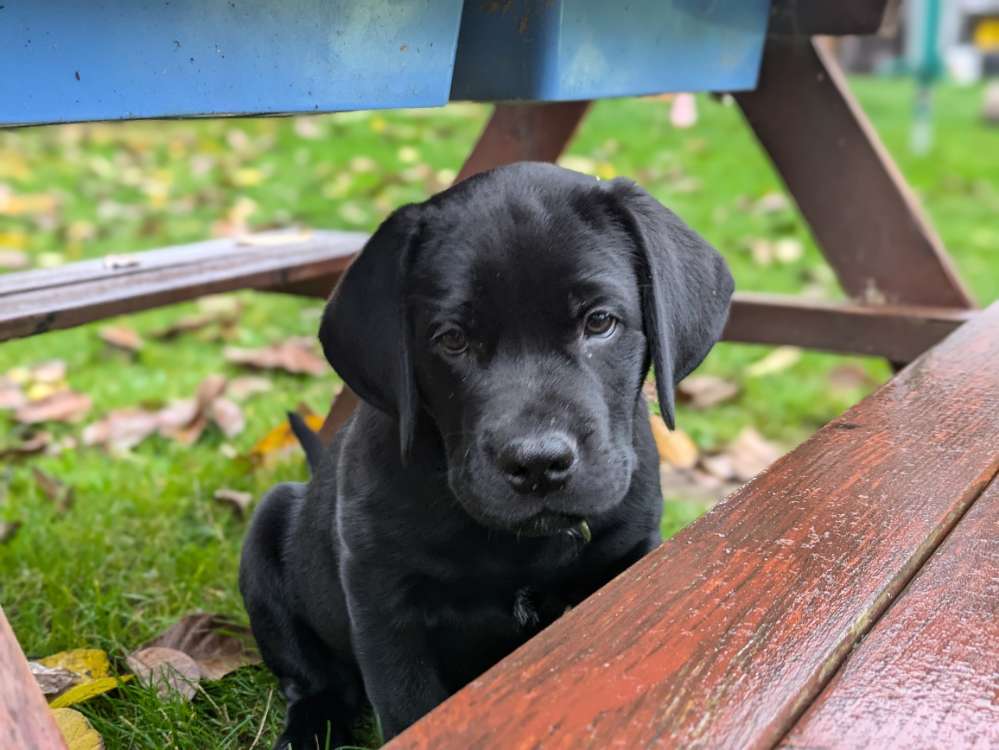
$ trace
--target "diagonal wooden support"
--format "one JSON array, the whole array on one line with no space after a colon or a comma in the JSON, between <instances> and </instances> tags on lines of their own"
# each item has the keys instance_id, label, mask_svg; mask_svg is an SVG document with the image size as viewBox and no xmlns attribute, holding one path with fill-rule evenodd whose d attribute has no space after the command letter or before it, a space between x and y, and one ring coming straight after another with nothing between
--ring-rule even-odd
<instances>
[{"instance_id":1,"label":"diagonal wooden support","mask_svg":"<svg viewBox=\"0 0 999 750\"><path fill-rule=\"evenodd\" d=\"M587 101L530 104L498 104L491 117L456 178L456 183L480 172L502 165L524 160L541 161L556 161L572 138L590 105ZM345 385L334 399L320 432L321 439L327 444L352 413L358 402L358 396Z\"/></svg>"},{"instance_id":2,"label":"diagonal wooden support","mask_svg":"<svg viewBox=\"0 0 999 750\"><path fill-rule=\"evenodd\" d=\"M734 94L742 111L796 201L817 242L847 293L858 300L959 308L975 307L974 301L959 280L950 259L897 168L849 90L835 60L808 37L770 37L765 48L758 89Z\"/></svg>"}]
</instances>

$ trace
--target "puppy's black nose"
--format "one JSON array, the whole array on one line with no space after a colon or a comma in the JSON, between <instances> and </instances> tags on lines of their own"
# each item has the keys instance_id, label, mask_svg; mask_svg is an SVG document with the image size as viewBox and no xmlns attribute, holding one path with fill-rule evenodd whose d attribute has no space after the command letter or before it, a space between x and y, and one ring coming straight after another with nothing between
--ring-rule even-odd
<instances>
[{"instance_id":1,"label":"puppy's black nose","mask_svg":"<svg viewBox=\"0 0 999 750\"><path fill-rule=\"evenodd\" d=\"M574 441L567 435L558 431L532 436L514 438L501 449L497 457L498 466L511 486L520 493L542 495L558 489L566 484L576 461L576 449Z\"/></svg>"}]
</instances>

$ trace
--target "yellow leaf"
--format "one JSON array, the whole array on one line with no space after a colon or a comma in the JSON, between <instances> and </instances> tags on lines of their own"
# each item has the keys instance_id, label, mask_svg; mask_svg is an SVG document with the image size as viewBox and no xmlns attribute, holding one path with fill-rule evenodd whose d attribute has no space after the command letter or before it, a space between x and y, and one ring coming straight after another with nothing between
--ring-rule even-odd
<instances>
[{"instance_id":1,"label":"yellow leaf","mask_svg":"<svg viewBox=\"0 0 999 750\"><path fill-rule=\"evenodd\" d=\"M662 419L657 415L650 415L651 427L661 461L666 462L677 468L686 469L692 468L696 465L699 453L697 447L687 434L679 430L669 431Z\"/></svg>"},{"instance_id":2,"label":"yellow leaf","mask_svg":"<svg viewBox=\"0 0 999 750\"><path fill-rule=\"evenodd\" d=\"M85 716L75 710L67 708L57 708L52 711L55 722L67 745L69 750L103 750L104 746L102 738L92 726Z\"/></svg>"},{"instance_id":3,"label":"yellow leaf","mask_svg":"<svg viewBox=\"0 0 999 750\"><path fill-rule=\"evenodd\" d=\"M768 354L759 360L748 366L745 370L746 375L753 377L759 377L779 373L796 364L802 355L801 349L793 346L781 346L774 349Z\"/></svg>"},{"instance_id":4,"label":"yellow leaf","mask_svg":"<svg viewBox=\"0 0 999 750\"><path fill-rule=\"evenodd\" d=\"M264 175L259 169L253 168L241 168L236 170L232 175L232 180L235 185L239 187L251 187L256 186L262 183L264 179Z\"/></svg>"},{"instance_id":5,"label":"yellow leaf","mask_svg":"<svg viewBox=\"0 0 999 750\"><path fill-rule=\"evenodd\" d=\"M81 702L114 689L130 676L119 678L110 675L110 665L107 653L99 649L76 649L62 652L37 660L44 666L54 668L63 668L80 675L82 682L72 687L52 700L49 705L54 708L61 708Z\"/></svg>"},{"instance_id":6,"label":"yellow leaf","mask_svg":"<svg viewBox=\"0 0 999 750\"><path fill-rule=\"evenodd\" d=\"M286 451L297 446L298 442L291 430L287 420L283 420L256 443L252 449L250 455L252 460L259 461L266 459L272 455ZM323 417L313 413L309 413L302 416L310 429L317 432L322 427Z\"/></svg>"},{"instance_id":7,"label":"yellow leaf","mask_svg":"<svg viewBox=\"0 0 999 750\"><path fill-rule=\"evenodd\" d=\"M114 689L131 678L130 674L120 677L103 677L90 680L74 686L52 700L49 705L53 708L61 708L85 701Z\"/></svg>"},{"instance_id":8,"label":"yellow leaf","mask_svg":"<svg viewBox=\"0 0 999 750\"><path fill-rule=\"evenodd\" d=\"M0 246L21 250L25 249L27 242L27 235L21 231L0 231Z\"/></svg>"},{"instance_id":9,"label":"yellow leaf","mask_svg":"<svg viewBox=\"0 0 999 750\"><path fill-rule=\"evenodd\" d=\"M596 174L600 179L607 180L612 179L617 176L616 170L613 165L607 162L599 162L596 167Z\"/></svg>"},{"instance_id":10,"label":"yellow leaf","mask_svg":"<svg viewBox=\"0 0 999 750\"><path fill-rule=\"evenodd\" d=\"M83 678L96 679L110 676L110 665L107 653L99 649L75 649L57 653L53 655L37 660L42 665L52 668L62 668L77 673Z\"/></svg>"}]
</instances>

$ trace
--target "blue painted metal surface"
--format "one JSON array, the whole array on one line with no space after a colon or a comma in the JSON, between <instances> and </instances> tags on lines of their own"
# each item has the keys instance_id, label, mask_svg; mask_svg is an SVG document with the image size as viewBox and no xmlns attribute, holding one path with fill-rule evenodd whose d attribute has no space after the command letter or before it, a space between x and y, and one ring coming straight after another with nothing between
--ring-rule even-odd
<instances>
[{"instance_id":1,"label":"blue painted metal surface","mask_svg":"<svg viewBox=\"0 0 999 750\"><path fill-rule=\"evenodd\" d=\"M448 99L462 0L0 0L0 125L171 116L303 112L441 105Z\"/></svg>"},{"instance_id":2,"label":"blue painted metal surface","mask_svg":"<svg viewBox=\"0 0 999 750\"><path fill-rule=\"evenodd\" d=\"M451 99L492 100L576 100L677 91L728 91L750 89L756 85L769 11L770 0L465 0Z\"/></svg>"}]
</instances>

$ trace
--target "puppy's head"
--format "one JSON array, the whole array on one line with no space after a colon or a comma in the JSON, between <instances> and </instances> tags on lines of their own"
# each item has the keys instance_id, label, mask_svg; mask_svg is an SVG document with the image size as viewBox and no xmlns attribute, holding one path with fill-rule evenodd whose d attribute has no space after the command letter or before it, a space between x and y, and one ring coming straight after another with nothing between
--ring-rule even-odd
<instances>
[{"instance_id":1,"label":"puppy's head","mask_svg":"<svg viewBox=\"0 0 999 750\"><path fill-rule=\"evenodd\" d=\"M606 183L547 164L521 163L476 176L421 204L401 207L381 225L333 293L319 335L329 362L360 397L398 420L402 454L407 456L418 420L431 420L446 447L449 485L467 512L484 525L530 534L553 534L613 508L627 493L635 467L635 416L643 378L654 362L662 415L672 428L674 419L673 386L700 363L722 332L734 283L720 255L679 219L633 183L621 179Z\"/></svg>"}]
</instances>

